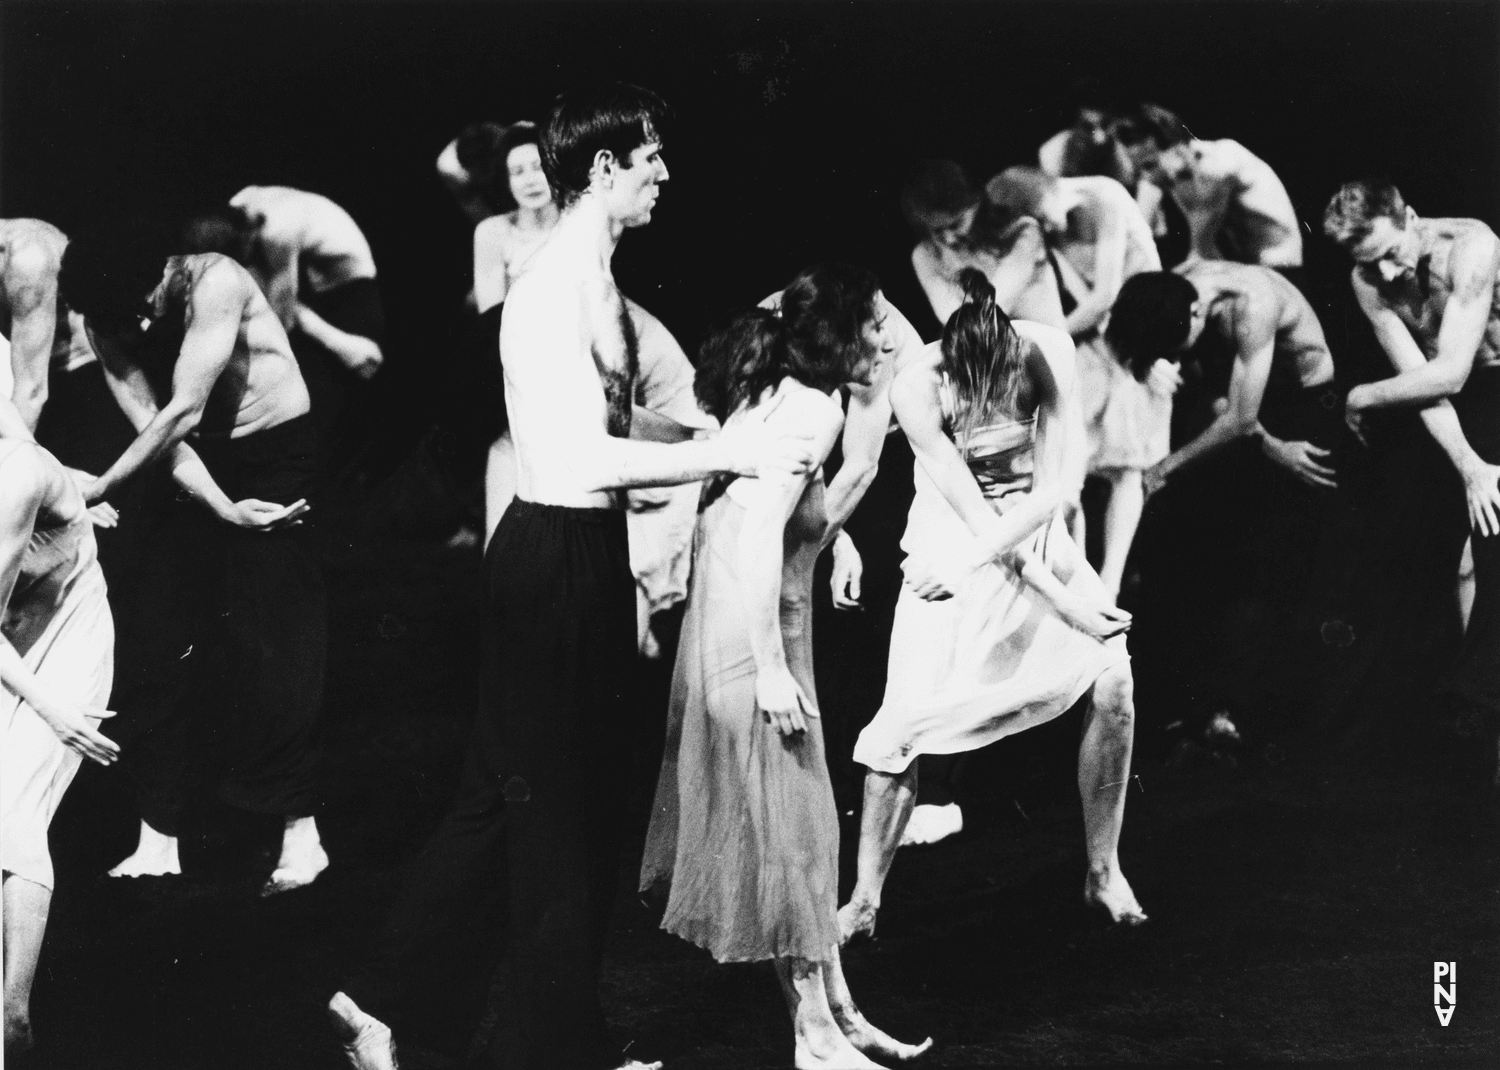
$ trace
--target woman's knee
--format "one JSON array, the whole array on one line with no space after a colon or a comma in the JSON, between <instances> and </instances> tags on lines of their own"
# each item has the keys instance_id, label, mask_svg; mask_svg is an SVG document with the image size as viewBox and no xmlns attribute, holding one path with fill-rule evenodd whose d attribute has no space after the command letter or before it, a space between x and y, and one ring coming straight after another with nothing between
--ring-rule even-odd
<instances>
[{"instance_id":1,"label":"woman's knee","mask_svg":"<svg viewBox=\"0 0 1500 1070\"><path fill-rule=\"evenodd\" d=\"M1129 666L1115 666L1105 671L1094 684L1093 703L1096 713L1122 728L1132 727L1134 719L1133 679Z\"/></svg>"}]
</instances>

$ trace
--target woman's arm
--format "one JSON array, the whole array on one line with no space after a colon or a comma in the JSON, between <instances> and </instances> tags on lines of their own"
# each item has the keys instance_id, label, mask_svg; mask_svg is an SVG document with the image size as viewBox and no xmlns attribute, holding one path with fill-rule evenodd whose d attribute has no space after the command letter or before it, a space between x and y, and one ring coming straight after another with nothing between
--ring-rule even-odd
<instances>
[{"instance_id":1,"label":"woman's arm","mask_svg":"<svg viewBox=\"0 0 1500 1070\"><path fill-rule=\"evenodd\" d=\"M735 498L746 510L737 546L740 583L744 602L752 657L756 667L756 702L770 723L786 736L806 729L805 716L818 716L814 704L792 677L786 661L781 622L784 529L813 475L795 477L780 474L749 481L735 491ZM814 435L814 455L821 461L826 458L842 424L839 408L827 398L808 390L799 390L781 404L767 422Z\"/></svg>"},{"instance_id":2,"label":"woman's arm","mask_svg":"<svg viewBox=\"0 0 1500 1070\"><path fill-rule=\"evenodd\" d=\"M118 756L119 746L96 731L85 717L103 718L113 714L62 699L41 683L6 637L0 634L0 683L27 703L56 734L63 743L86 758L108 765ZM0 607L7 607L18 579L21 563L45 494L45 479L36 451L25 445L8 456L0 466Z\"/></svg>"}]
</instances>

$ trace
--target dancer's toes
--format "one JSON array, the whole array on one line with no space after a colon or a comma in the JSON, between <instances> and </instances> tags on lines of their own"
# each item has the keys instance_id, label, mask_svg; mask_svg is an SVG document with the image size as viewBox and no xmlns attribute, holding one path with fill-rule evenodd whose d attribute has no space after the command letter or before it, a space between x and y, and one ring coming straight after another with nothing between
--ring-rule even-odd
<instances>
[{"instance_id":1,"label":"dancer's toes","mask_svg":"<svg viewBox=\"0 0 1500 1070\"><path fill-rule=\"evenodd\" d=\"M661 1061L646 1063L637 1060L631 1059L625 1062L618 1070L662 1070L663 1064Z\"/></svg>"},{"instance_id":2,"label":"dancer's toes","mask_svg":"<svg viewBox=\"0 0 1500 1070\"><path fill-rule=\"evenodd\" d=\"M931 845L956 834L963 829L962 810L955 802L941 806L926 804L915 806L900 842L899 846Z\"/></svg>"},{"instance_id":3,"label":"dancer's toes","mask_svg":"<svg viewBox=\"0 0 1500 1070\"><path fill-rule=\"evenodd\" d=\"M1085 887L1085 899L1088 903L1104 908L1115 923L1130 926L1141 925L1148 917L1138 903L1127 881L1117 869L1107 875L1090 874Z\"/></svg>"},{"instance_id":4,"label":"dancer's toes","mask_svg":"<svg viewBox=\"0 0 1500 1070\"><path fill-rule=\"evenodd\" d=\"M836 913L840 934L840 946L846 944L856 936L874 937L877 911L877 906L861 900L853 899Z\"/></svg>"},{"instance_id":5,"label":"dancer's toes","mask_svg":"<svg viewBox=\"0 0 1500 1070\"><path fill-rule=\"evenodd\" d=\"M15 1015L7 1013L4 1020L4 1051L7 1058L14 1058L24 1053L31 1051L34 1046L34 1039L29 1015Z\"/></svg>"},{"instance_id":6,"label":"dancer's toes","mask_svg":"<svg viewBox=\"0 0 1500 1070\"><path fill-rule=\"evenodd\" d=\"M315 845L310 849L298 852L295 856L290 857L284 852L276 868L261 889L261 896L266 897L310 885L329 866L329 859L321 846Z\"/></svg>"},{"instance_id":7,"label":"dancer's toes","mask_svg":"<svg viewBox=\"0 0 1500 1070\"><path fill-rule=\"evenodd\" d=\"M794 1060L795 1070L885 1070L881 1066L856 1048L844 1035L835 1029L829 1031L797 1036Z\"/></svg>"},{"instance_id":8,"label":"dancer's toes","mask_svg":"<svg viewBox=\"0 0 1500 1070\"><path fill-rule=\"evenodd\" d=\"M874 1026L857 1010L842 1015L836 1008L835 1016L842 1031L853 1047L865 1055L888 1061L903 1062L915 1059L927 1052L934 1044L931 1037L916 1045L898 1041Z\"/></svg>"},{"instance_id":9,"label":"dancer's toes","mask_svg":"<svg viewBox=\"0 0 1500 1070\"><path fill-rule=\"evenodd\" d=\"M329 1016L349 1064L355 1070L398 1070L394 1041L389 1027L360 1009L346 993L338 992L330 1001L328 1008Z\"/></svg>"},{"instance_id":10,"label":"dancer's toes","mask_svg":"<svg viewBox=\"0 0 1500 1070\"><path fill-rule=\"evenodd\" d=\"M107 872L110 877L131 877L181 875L181 869L177 853L175 849L168 852L138 850Z\"/></svg>"}]
</instances>

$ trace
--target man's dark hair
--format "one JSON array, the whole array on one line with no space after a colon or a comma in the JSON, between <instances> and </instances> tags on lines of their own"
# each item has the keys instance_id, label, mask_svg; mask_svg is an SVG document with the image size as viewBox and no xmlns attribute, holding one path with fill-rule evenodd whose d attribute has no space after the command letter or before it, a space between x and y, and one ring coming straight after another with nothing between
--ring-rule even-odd
<instances>
[{"instance_id":1,"label":"man's dark hair","mask_svg":"<svg viewBox=\"0 0 1500 1070\"><path fill-rule=\"evenodd\" d=\"M1165 150L1176 145L1188 143L1194 138L1176 114L1161 106L1150 103L1141 103L1129 109L1114 122L1111 129L1116 139L1124 145L1131 146L1151 140L1159 150Z\"/></svg>"},{"instance_id":2,"label":"man's dark hair","mask_svg":"<svg viewBox=\"0 0 1500 1070\"><path fill-rule=\"evenodd\" d=\"M1339 245L1346 247L1356 245L1369 235L1375 220L1385 218L1403 229L1405 225L1407 207L1401 194L1394 184L1387 179L1376 178L1347 182L1340 187L1325 209L1322 226L1325 234Z\"/></svg>"},{"instance_id":3,"label":"man's dark hair","mask_svg":"<svg viewBox=\"0 0 1500 1070\"><path fill-rule=\"evenodd\" d=\"M244 264L249 261L256 233L243 213L229 206L224 206L194 215L184 224L181 235L181 245L184 251L195 254L213 252L222 254Z\"/></svg>"},{"instance_id":4,"label":"man's dark hair","mask_svg":"<svg viewBox=\"0 0 1500 1070\"><path fill-rule=\"evenodd\" d=\"M1155 361L1175 354L1188 337L1191 321L1191 308L1200 296L1191 281L1171 272L1145 272L1133 276L1125 282L1112 308L1105 338L1119 361L1130 370L1136 379L1144 381Z\"/></svg>"},{"instance_id":5,"label":"man's dark hair","mask_svg":"<svg viewBox=\"0 0 1500 1070\"><path fill-rule=\"evenodd\" d=\"M470 124L461 130L455 141L456 156L460 165L470 173L487 166L496 153L507 131L507 127L492 121L482 121Z\"/></svg>"},{"instance_id":6,"label":"man's dark hair","mask_svg":"<svg viewBox=\"0 0 1500 1070\"><path fill-rule=\"evenodd\" d=\"M161 281L167 256L147 239L135 235L104 239L96 235L84 234L70 240L64 253L59 274L59 290L68 307L107 329L132 326L150 314L147 297Z\"/></svg>"},{"instance_id":7,"label":"man's dark hair","mask_svg":"<svg viewBox=\"0 0 1500 1070\"><path fill-rule=\"evenodd\" d=\"M901 191L901 206L903 214L919 239L925 240L932 229L929 222L932 218L957 216L980 202L982 198L962 166L955 161L943 159L922 160L916 167Z\"/></svg>"},{"instance_id":8,"label":"man's dark hair","mask_svg":"<svg viewBox=\"0 0 1500 1070\"><path fill-rule=\"evenodd\" d=\"M671 116L667 104L653 92L628 83L616 82L561 94L546 120L540 142L543 168L560 207L568 207L589 188L591 171L597 153L609 151L623 167L629 167L631 154L642 145L663 139L663 128Z\"/></svg>"},{"instance_id":9,"label":"man's dark hair","mask_svg":"<svg viewBox=\"0 0 1500 1070\"><path fill-rule=\"evenodd\" d=\"M1118 99L1114 90L1098 78L1086 75L1075 79L1069 86L1066 109L1062 117L1069 126L1073 125L1084 110L1097 111L1103 114L1107 120L1114 117L1119 111Z\"/></svg>"}]
</instances>

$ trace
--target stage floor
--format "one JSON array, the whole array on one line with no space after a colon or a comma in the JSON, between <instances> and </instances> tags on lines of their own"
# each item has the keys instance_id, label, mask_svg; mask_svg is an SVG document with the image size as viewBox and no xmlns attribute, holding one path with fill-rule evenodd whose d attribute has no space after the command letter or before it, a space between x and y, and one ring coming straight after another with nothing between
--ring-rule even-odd
<instances>
[{"instance_id":1,"label":"stage floor","mask_svg":"<svg viewBox=\"0 0 1500 1070\"><path fill-rule=\"evenodd\" d=\"M1040 741L1025 785L1005 780L1017 763L983 755L968 771L969 829L939 846L901 851L888 886L877 939L848 949L845 963L852 990L870 1020L903 1040L937 1039L921 1067L1338 1064L1352 1067L1500 1065L1500 844L1455 812L1441 754L1354 740L1330 757L1244 753L1236 760L1140 761L1128 803L1121 862L1151 920L1137 931L1115 930L1083 910L1082 820L1057 739ZM373 539L333 550L326 812L319 817L333 865L313 887L263 902L254 893L269 868L277 827L207 807L184 839L185 878L112 881L100 875L133 846L134 812L119 775L90 768L79 779L52 828L59 883L33 1004L41 1067L327 1070L343 1065L321 1006L381 920L399 872L443 811L473 706L479 555L427 542ZM632 1056L666 1059L668 1070L791 1066L791 1030L768 966L724 966L655 928L660 908L633 894L639 834L622 880L605 979L605 1007ZM1450 1026L1440 1027L1432 1003L1433 961L1457 961L1462 994ZM638 757L637 825L656 775L649 743ZM406 1070L462 1065L433 1051L402 1047ZM845 815L845 891L850 886L857 815ZM644 685L661 691L659 670Z\"/></svg>"}]
</instances>

